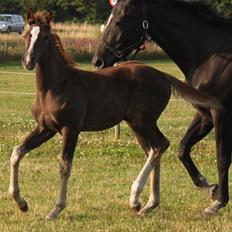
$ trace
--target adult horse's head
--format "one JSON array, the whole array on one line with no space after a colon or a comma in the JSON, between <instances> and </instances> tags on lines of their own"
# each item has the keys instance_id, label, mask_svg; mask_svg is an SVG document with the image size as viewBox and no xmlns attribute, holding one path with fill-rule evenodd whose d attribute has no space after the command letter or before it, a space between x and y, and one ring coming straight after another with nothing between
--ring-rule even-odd
<instances>
[{"instance_id":1,"label":"adult horse's head","mask_svg":"<svg viewBox=\"0 0 232 232\"><path fill-rule=\"evenodd\" d=\"M115 62L125 59L132 51L140 47L144 42L147 38L148 28L148 22L146 19L146 14L143 2L142 0L120 0L113 9L111 14L105 26L103 34L97 46L92 62L97 68L102 68L114 65Z\"/></svg>"},{"instance_id":2,"label":"adult horse's head","mask_svg":"<svg viewBox=\"0 0 232 232\"><path fill-rule=\"evenodd\" d=\"M39 13L33 14L32 10L28 10L27 15L27 22L29 26L29 30L25 33L24 37L25 43L25 53L23 57L23 65L29 70L33 70L41 55L47 48L48 44L50 40L49 39L51 36L51 29L50 24L53 18L52 14L51 12L45 13Z\"/></svg>"}]
</instances>

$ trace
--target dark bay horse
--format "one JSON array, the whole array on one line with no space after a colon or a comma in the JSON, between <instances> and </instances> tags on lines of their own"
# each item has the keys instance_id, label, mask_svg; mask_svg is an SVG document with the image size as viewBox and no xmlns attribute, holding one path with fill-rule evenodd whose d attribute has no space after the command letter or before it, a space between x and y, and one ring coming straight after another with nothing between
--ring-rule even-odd
<instances>
[{"instance_id":1,"label":"dark bay horse","mask_svg":"<svg viewBox=\"0 0 232 232\"><path fill-rule=\"evenodd\" d=\"M20 195L18 180L19 163L26 153L39 146L50 139L58 132L63 137L63 147L60 165L60 172L61 184L58 199L54 208L47 216L48 219L56 218L66 205L67 184L71 169L74 151L77 143L78 136L81 131L89 131L104 130L117 124L124 119L134 132L141 146L148 157L146 164L132 187L132 194L130 200L131 207L140 208L139 197L148 176L151 172L151 191L148 206L144 209L149 210L159 203L159 168L161 155L169 147L169 142L161 132L156 124L157 120L169 101L172 88L190 102L201 107L206 107L214 111L223 110L223 106L218 100L179 81L169 75L137 62L126 62L116 67L106 69L95 72L84 71L74 68L66 58L64 50L58 35L51 32L50 23L52 19L51 13L33 13L28 10L27 21L30 27L24 36L25 42L25 52L23 60L24 66L29 70L36 69L36 98L32 107L32 113L38 125L23 142L13 150L11 157L11 174L9 192L23 212L28 210L27 202Z\"/></svg>"},{"instance_id":2,"label":"dark bay horse","mask_svg":"<svg viewBox=\"0 0 232 232\"><path fill-rule=\"evenodd\" d=\"M194 87L219 98L223 103L225 110L212 115L209 111L204 114L197 112L189 128L180 143L179 152L179 158L183 163L196 186L203 188L208 185L206 178L202 175L193 162L190 156L191 148L211 131L214 126L215 130L218 176L218 185L215 185L211 195L214 201L212 205L205 210L206 215L216 215L221 207L225 207L229 200L229 194L228 175L231 163L232 139L232 23L228 20L220 16L206 4L198 1L170 0L125 0L119 2L114 8L106 26L93 58L93 63L100 68L107 67L124 58L135 49L136 49L149 38L152 38L169 56L179 67L185 75L187 82Z\"/></svg>"}]
</instances>

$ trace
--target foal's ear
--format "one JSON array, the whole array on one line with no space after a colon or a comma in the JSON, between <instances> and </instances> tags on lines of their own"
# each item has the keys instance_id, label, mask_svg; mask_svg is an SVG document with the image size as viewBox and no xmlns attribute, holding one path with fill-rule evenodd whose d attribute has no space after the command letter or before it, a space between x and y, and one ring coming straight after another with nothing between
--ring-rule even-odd
<instances>
[{"instance_id":1,"label":"foal's ear","mask_svg":"<svg viewBox=\"0 0 232 232\"><path fill-rule=\"evenodd\" d=\"M26 20L29 25L35 24L34 23L35 21L34 14L31 9L28 9L27 13L27 17Z\"/></svg>"},{"instance_id":2,"label":"foal's ear","mask_svg":"<svg viewBox=\"0 0 232 232\"><path fill-rule=\"evenodd\" d=\"M47 14L46 15L46 20L49 25L53 20L54 22L54 19L52 11L48 10Z\"/></svg>"}]
</instances>

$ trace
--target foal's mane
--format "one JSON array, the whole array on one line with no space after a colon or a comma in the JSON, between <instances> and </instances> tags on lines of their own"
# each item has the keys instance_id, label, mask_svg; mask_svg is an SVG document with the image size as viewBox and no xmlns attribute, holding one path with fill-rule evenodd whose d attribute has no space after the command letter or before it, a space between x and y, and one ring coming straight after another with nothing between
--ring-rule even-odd
<instances>
[{"instance_id":1,"label":"foal's mane","mask_svg":"<svg viewBox=\"0 0 232 232\"><path fill-rule=\"evenodd\" d=\"M58 35L59 34L53 33L52 32L53 41L54 39L55 46L59 54L63 59L65 62L66 63L72 66L76 63L66 54L66 53L60 38Z\"/></svg>"},{"instance_id":2,"label":"foal's mane","mask_svg":"<svg viewBox=\"0 0 232 232\"><path fill-rule=\"evenodd\" d=\"M232 33L232 21L223 16L217 12L216 11L216 10L207 3L197 0L185 1L187 0L167 0L165 1L175 6L177 6L181 7L186 10L192 12L209 23L217 26L231 33ZM160 1L162 2L164 0Z\"/></svg>"}]
</instances>

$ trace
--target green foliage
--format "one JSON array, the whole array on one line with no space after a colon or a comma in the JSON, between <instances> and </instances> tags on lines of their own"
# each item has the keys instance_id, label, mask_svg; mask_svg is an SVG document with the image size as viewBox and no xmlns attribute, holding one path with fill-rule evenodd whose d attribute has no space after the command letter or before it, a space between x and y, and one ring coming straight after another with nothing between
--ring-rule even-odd
<instances>
[{"instance_id":1,"label":"green foliage","mask_svg":"<svg viewBox=\"0 0 232 232\"><path fill-rule=\"evenodd\" d=\"M111 8L109 5L107 0L75 0L71 1L67 0L10 0L4 1L6 0L0 0L0 13L15 13L25 15L28 8L32 8L34 10L47 10L49 9L53 11L55 16L55 21L67 21L82 22L84 21L97 23L102 22L106 19L110 12Z\"/></svg>"},{"instance_id":2,"label":"green foliage","mask_svg":"<svg viewBox=\"0 0 232 232\"><path fill-rule=\"evenodd\" d=\"M208 2L214 6L220 13L229 18L232 18L232 1L230 0L208 0Z\"/></svg>"}]
</instances>

